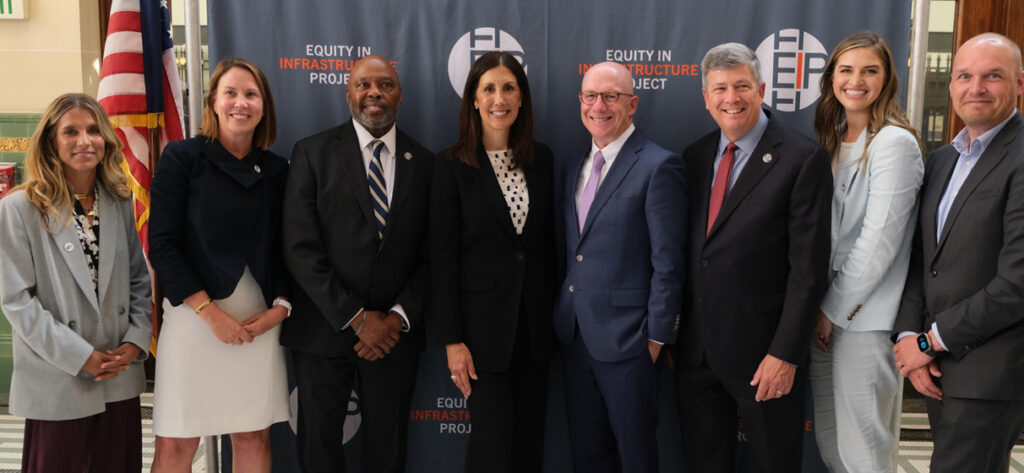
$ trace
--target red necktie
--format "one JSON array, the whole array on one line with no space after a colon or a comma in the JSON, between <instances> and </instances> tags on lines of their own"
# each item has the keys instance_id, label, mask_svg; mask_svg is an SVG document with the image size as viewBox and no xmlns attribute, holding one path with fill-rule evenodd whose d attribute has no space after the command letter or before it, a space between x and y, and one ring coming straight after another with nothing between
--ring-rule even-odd
<instances>
[{"instance_id":1,"label":"red necktie","mask_svg":"<svg viewBox=\"0 0 1024 473\"><path fill-rule=\"evenodd\" d=\"M715 178L711 192L706 233L709 234L722 206L728 186L729 180L734 159L734 152L737 148L736 143L730 142L727 146L724 154L718 168L718 172Z\"/></svg>"}]
</instances>

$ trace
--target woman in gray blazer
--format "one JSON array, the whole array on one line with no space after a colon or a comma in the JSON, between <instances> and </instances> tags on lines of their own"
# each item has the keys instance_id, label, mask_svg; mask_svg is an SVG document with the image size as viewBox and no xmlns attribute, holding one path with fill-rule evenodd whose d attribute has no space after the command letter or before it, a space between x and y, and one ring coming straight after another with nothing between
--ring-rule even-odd
<instances>
[{"instance_id":1,"label":"woman in gray blazer","mask_svg":"<svg viewBox=\"0 0 1024 473\"><path fill-rule=\"evenodd\" d=\"M816 109L815 131L823 147L831 153L834 179L830 284L820 308L812 339L810 375L814 401L816 439L823 459L831 472L896 472L902 381L894 364L890 336L907 273L918 191L923 179L922 145L917 133L900 110L896 96L899 86L891 53L883 39L870 32L861 32L844 39L832 52L821 80L822 97Z\"/></svg>"},{"instance_id":2,"label":"woman in gray blazer","mask_svg":"<svg viewBox=\"0 0 1024 473\"><path fill-rule=\"evenodd\" d=\"M0 306L13 327L14 368L11 383L10 412L26 418L22 458L22 472L56 472L75 471L138 472L142 469L140 394L146 386L142 367L152 336L150 278L136 231L127 179L119 167L122 161L121 144L100 104L84 94L65 94L50 104L32 137L26 159L27 181L0 201Z\"/></svg>"}]
</instances>

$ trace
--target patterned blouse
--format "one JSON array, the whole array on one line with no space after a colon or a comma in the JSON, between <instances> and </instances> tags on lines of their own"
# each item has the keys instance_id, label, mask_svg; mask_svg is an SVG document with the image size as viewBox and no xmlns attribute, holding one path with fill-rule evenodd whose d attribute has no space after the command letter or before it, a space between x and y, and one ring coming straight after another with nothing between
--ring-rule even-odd
<instances>
[{"instance_id":1,"label":"patterned blouse","mask_svg":"<svg viewBox=\"0 0 1024 473\"><path fill-rule=\"evenodd\" d=\"M511 165L510 151L486 151L509 209L511 219L518 235L522 235L529 209L529 194L524 172L521 167L513 169Z\"/></svg>"},{"instance_id":2,"label":"patterned blouse","mask_svg":"<svg viewBox=\"0 0 1024 473\"><path fill-rule=\"evenodd\" d=\"M92 224L89 223L88 214L79 201L75 198L74 205L73 219L76 228L76 232L82 246L90 272L94 288L98 297L98 286L97 282L98 278L99 256L99 214L98 193L94 193L94 201L92 209Z\"/></svg>"}]
</instances>

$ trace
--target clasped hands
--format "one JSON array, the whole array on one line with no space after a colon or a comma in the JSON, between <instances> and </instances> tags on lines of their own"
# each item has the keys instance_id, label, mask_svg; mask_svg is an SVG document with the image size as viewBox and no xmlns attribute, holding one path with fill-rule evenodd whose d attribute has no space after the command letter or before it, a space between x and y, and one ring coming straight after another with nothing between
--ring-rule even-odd
<instances>
[{"instance_id":1,"label":"clasped hands","mask_svg":"<svg viewBox=\"0 0 1024 473\"><path fill-rule=\"evenodd\" d=\"M241 345L245 343L251 343L254 339L282 322L287 315L287 309L281 306L274 306L255 314L239 323L233 316L222 310L216 303L212 303L198 313L203 321L208 325L215 336L223 343L235 345Z\"/></svg>"},{"instance_id":2,"label":"clasped hands","mask_svg":"<svg viewBox=\"0 0 1024 473\"><path fill-rule=\"evenodd\" d=\"M354 350L359 357L369 361L380 360L390 353L399 340L402 327L401 317L395 312L386 313L379 311L364 310L355 317L349 326L354 330L358 330L357 336L358 340L354 346ZM362 329L357 329L360 325Z\"/></svg>"},{"instance_id":3,"label":"clasped hands","mask_svg":"<svg viewBox=\"0 0 1024 473\"><path fill-rule=\"evenodd\" d=\"M142 349L131 343L125 342L115 349L103 351L93 350L82 367L81 370L93 377L94 381L101 381L115 378L122 372L128 369L131 362L136 359Z\"/></svg>"},{"instance_id":4,"label":"clasped hands","mask_svg":"<svg viewBox=\"0 0 1024 473\"><path fill-rule=\"evenodd\" d=\"M894 345L893 349L896 366L902 375L909 379L917 391L924 395L938 400L942 400L942 391L935 382L933 378L940 378L942 374L937 365L935 358L922 352L917 345L916 335L909 335L902 338ZM933 342L933 351L943 351L941 346Z\"/></svg>"}]
</instances>

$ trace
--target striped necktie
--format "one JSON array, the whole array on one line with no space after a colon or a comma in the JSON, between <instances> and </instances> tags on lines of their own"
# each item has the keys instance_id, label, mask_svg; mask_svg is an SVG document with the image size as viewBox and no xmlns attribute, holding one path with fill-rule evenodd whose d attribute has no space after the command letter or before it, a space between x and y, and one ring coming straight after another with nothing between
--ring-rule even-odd
<instances>
[{"instance_id":1,"label":"striped necktie","mask_svg":"<svg viewBox=\"0 0 1024 473\"><path fill-rule=\"evenodd\" d=\"M384 227L387 219L388 207L388 198L382 164L380 158L381 152L385 145L381 140L374 140L369 144L372 148L373 157L370 161L369 166L368 180L370 193L373 199L373 207L379 239L382 239Z\"/></svg>"}]
</instances>

